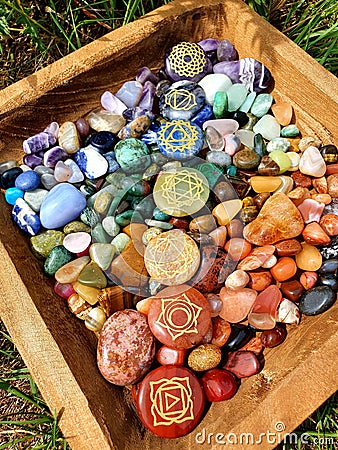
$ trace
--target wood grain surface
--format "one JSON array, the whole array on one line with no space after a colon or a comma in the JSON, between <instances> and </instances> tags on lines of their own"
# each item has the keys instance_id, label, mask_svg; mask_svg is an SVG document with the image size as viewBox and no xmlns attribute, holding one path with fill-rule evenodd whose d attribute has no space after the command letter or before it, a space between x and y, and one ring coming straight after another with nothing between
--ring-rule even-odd
<instances>
[{"instance_id":1,"label":"wood grain surface","mask_svg":"<svg viewBox=\"0 0 338 450\"><path fill-rule=\"evenodd\" d=\"M0 314L50 408L59 415L61 429L73 450L146 449L204 449L217 448L214 438L204 444L195 443L196 434L206 429L206 433L252 433L258 439L260 433L275 432L275 423L282 422L285 427L282 434L291 431L337 389L336 365L337 355L337 304L323 315L303 319L299 327L289 327L289 335L283 345L266 353L264 370L259 374L244 381L234 399L211 406L198 428L188 436L175 440L161 440L145 431L134 412L129 392L106 382L99 374L96 365L96 338L68 310L65 302L53 293L53 280L49 280L41 273L42 262L35 259L30 251L28 239L11 221L10 208L0 196L0 256L2 263L0 274ZM61 122L80 117L98 105L100 96L107 89L113 92L125 81L133 78L142 65L159 68L166 50L173 44L181 40L197 41L209 37L228 39L234 43L241 57L253 57L263 62L271 71L275 79L274 98L290 101L293 105L298 125L305 134L315 132L325 143L338 142L336 105L338 100L338 84L336 79L295 45L253 12L240 0L175 1L133 23L115 31L25 79L0 92L0 140L1 160L22 157L22 140L44 129L52 119ZM275 444L263 440L260 449L274 448ZM232 448L254 448L250 445L238 444Z\"/></svg>"}]
</instances>

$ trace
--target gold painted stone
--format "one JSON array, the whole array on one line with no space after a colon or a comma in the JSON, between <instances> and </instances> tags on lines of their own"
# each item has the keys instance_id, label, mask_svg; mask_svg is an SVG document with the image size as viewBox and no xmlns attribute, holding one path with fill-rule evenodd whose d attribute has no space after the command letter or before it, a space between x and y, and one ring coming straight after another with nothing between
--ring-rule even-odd
<instances>
[{"instance_id":1,"label":"gold painted stone","mask_svg":"<svg viewBox=\"0 0 338 450\"><path fill-rule=\"evenodd\" d=\"M233 218L241 211L242 207L242 201L238 199L234 199L223 202L219 204L213 209L212 214L216 218L219 225L221 226L228 225Z\"/></svg>"},{"instance_id":2,"label":"gold painted stone","mask_svg":"<svg viewBox=\"0 0 338 450\"><path fill-rule=\"evenodd\" d=\"M193 239L181 230L174 229L161 234L155 237L151 240L146 248L144 258L145 264L150 276L159 282L165 285L180 285L191 279L198 269L200 261L200 253L196 243Z\"/></svg>"},{"instance_id":3,"label":"gold painted stone","mask_svg":"<svg viewBox=\"0 0 338 450\"><path fill-rule=\"evenodd\" d=\"M153 192L153 197L157 207L162 211L169 215L177 217L181 217L193 214L200 210L205 204L209 196L209 186L206 177L200 172L195 169L186 167L182 167L175 170L169 170L159 175L155 184Z\"/></svg>"}]
</instances>

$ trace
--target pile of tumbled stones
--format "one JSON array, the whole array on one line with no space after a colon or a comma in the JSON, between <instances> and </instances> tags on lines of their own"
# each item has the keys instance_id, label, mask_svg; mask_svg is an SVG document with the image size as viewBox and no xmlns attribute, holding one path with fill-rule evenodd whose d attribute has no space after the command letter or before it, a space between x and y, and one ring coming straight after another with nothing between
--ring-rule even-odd
<instances>
[{"instance_id":1,"label":"pile of tumbled stones","mask_svg":"<svg viewBox=\"0 0 338 450\"><path fill-rule=\"evenodd\" d=\"M275 101L269 91L272 79L271 72L261 63L251 58L239 59L235 48L228 40L206 39L198 43L181 42L173 46L166 55L164 66L157 74L143 66L134 80L125 82L116 93L103 92L101 106L74 122L52 123L43 131L25 140L23 164L13 160L0 163L1 185L16 224L30 236L32 252L43 261L46 275L56 277L55 292L66 300L71 311L98 335L97 361L100 372L108 381L121 386L131 386L140 418L146 427L159 436L173 438L185 435L200 421L206 402L227 400L236 394L241 379L257 374L262 368L263 348L278 346L287 336L286 324L297 325L302 314L310 316L326 312L337 298L338 236L338 150L332 143L323 143L314 136L301 136L293 120L293 110L290 103Z\"/></svg>"}]
</instances>

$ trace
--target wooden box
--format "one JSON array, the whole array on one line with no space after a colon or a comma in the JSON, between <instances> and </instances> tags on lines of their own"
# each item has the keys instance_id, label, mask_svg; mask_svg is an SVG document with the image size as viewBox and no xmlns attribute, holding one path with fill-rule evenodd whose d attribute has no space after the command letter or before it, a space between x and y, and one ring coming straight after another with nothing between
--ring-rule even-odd
<instances>
[{"instance_id":1,"label":"wooden box","mask_svg":"<svg viewBox=\"0 0 338 450\"><path fill-rule=\"evenodd\" d=\"M275 447L284 434L291 431L337 389L336 365L338 324L337 319L338 304L320 316L303 318L300 327L289 327L289 334L284 344L265 353L265 365L262 373L243 381L237 395L229 401L212 405L199 426L187 436L173 441L160 439L145 430L141 425L123 389L110 384L101 377L96 366L96 338L68 310L66 304L52 292L53 281L42 275L41 264L30 252L28 240L11 221L10 208L1 195L0 224L1 243L0 250L1 316L50 408L57 413L62 431L74 450L143 449L178 449L217 448L232 431L232 442L239 441L233 448L253 448L240 433L252 433L257 441L261 433L276 433L275 438L262 436L261 448ZM338 80L251 10L240 0L184 0L171 3L122 28L115 31L0 92L0 147L2 160L22 157L22 140L43 129L51 121L74 120L98 105L100 96L106 90L116 91L123 82L133 78L140 67L160 68L166 48L182 40L198 41L206 37L225 38L233 42L241 57L253 57L264 63L271 71L275 79L274 98L292 102L297 124L305 135L314 133L326 143L338 141L337 118ZM217 432L226 435L216 437Z\"/></svg>"}]
</instances>

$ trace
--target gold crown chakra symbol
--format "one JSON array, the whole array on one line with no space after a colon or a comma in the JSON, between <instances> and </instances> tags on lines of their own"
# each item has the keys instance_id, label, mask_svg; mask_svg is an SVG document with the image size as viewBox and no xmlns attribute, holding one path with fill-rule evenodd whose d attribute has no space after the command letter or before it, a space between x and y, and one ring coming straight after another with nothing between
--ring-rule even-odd
<instances>
[{"instance_id":1,"label":"gold crown chakra symbol","mask_svg":"<svg viewBox=\"0 0 338 450\"><path fill-rule=\"evenodd\" d=\"M195 43L185 42L181 42L173 47L168 57L171 69L179 76L184 77L191 78L198 74L202 72L206 64L206 58L205 54L203 50L199 45Z\"/></svg>"},{"instance_id":2,"label":"gold crown chakra symbol","mask_svg":"<svg viewBox=\"0 0 338 450\"><path fill-rule=\"evenodd\" d=\"M177 424L194 419L192 393L189 377L172 377L171 379L163 378L157 381L150 381L150 389L151 411L153 418L153 425L156 426L162 425L169 426L176 422Z\"/></svg>"},{"instance_id":3,"label":"gold crown chakra symbol","mask_svg":"<svg viewBox=\"0 0 338 450\"><path fill-rule=\"evenodd\" d=\"M178 89L173 89L165 94L165 104L175 110L184 111L188 111L197 105L196 98L195 94L185 89L176 90Z\"/></svg>"},{"instance_id":4,"label":"gold crown chakra symbol","mask_svg":"<svg viewBox=\"0 0 338 450\"><path fill-rule=\"evenodd\" d=\"M190 151L193 146L195 146L197 140L199 136L197 129L194 125L186 121L182 120L173 120L164 124L163 124L158 132L158 142L165 146L166 150L175 152L176 151L182 152L186 151Z\"/></svg>"}]
</instances>

